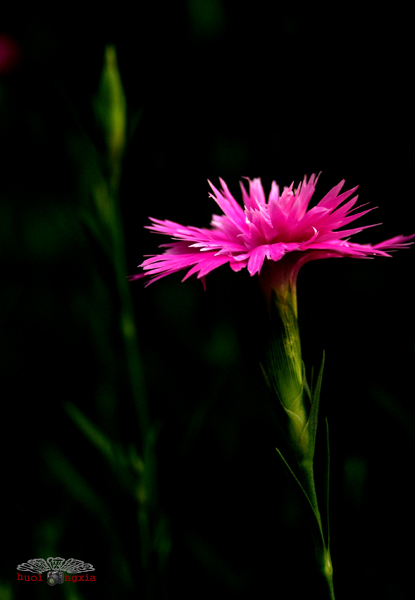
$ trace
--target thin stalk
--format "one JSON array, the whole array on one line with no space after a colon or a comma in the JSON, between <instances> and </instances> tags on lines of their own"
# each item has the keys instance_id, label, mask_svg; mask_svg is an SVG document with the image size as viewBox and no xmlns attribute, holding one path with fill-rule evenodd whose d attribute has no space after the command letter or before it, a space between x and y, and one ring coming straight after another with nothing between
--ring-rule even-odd
<instances>
[{"instance_id":1,"label":"thin stalk","mask_svg":"<svg viewBox=\"0 0 415 600\"><path fill-rule=\"evenodd\" d=\"M333 582L333 568L331 558L330 551L325 542L321 517L318 505L313 466L312 461L305 461L299 463L300 471L300 480L305 492L306 492L313 509L314 514L318 522L321 539L317 539L313 536L316 560L322 576L324 580L328 595L329 600L335 600Z\"/></svg>"}]
</instances>

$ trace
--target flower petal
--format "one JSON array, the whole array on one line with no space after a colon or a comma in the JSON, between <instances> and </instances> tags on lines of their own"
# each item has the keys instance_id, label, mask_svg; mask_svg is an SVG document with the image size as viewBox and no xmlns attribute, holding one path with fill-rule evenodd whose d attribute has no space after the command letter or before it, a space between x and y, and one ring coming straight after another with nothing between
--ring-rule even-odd
<instances>
[{"instance_id":1,"label":"flower petal","mask_svg":"<svg viewBox=\"0 0 415 600\"><path fill-rule=\"evenodd\" d=\"M292 184L280 194L278 185L273 181L267 202L260 178L249 180L249 194L241 182L241 187L244 209L237 203L224 181L220 179L221 191L209 182L213 192L209 194L223 211L222 215L213 215L210 228L200 228L181 225L173 221L151 218L151 225L147 226L150 231L169 236L172 241L159 247L164 250L161 254L146 257L139 267L144 271L130 280L148 275L154 281L182 269L189 269L182 281L196 274L203 282L206 275L227 262L234 272L246 267L251 275L260 274L266 259L275 263L281 262L278 279L289 277L293 283L299 268L308 261L322 258L347 256L357 258L369 258L375 256L389 256L388 252L407 247L414 242L415 235L395 237L375 245L354 243L349 241L349 237L375 225L367 225L346 229L341 229L374 209L359 210L365 205L355 206L358 196L348 199L357 190L357 186L340 194L344 181L332 188L316 206L307 210L319 177L313 174L307 182L306 176L294 191Z\"/></svg>"}]
</instances>

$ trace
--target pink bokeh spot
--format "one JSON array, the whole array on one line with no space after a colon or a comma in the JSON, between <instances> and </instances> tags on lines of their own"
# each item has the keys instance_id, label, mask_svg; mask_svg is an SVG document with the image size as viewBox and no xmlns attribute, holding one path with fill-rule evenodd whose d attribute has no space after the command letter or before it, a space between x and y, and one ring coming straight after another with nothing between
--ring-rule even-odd
<instances>
[{"instance_id":1,"label":"pink bokeh spot","mask_svg":"<svg viewBox=\"0 0 415 600\"><path fill-rule=\"evenodd\" d=\"M21 59L21 49L19 45L15 39L7 34L1 33L0 31L0 75L8 73L13 71L19 63Z\"/></svg>"}]
</instances>

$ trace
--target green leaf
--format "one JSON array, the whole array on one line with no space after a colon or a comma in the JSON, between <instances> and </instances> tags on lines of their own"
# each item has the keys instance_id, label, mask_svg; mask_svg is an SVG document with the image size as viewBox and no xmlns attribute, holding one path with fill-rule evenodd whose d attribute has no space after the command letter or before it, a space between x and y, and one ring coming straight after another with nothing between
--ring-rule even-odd
<instances>
[{"instance_id":1,"label":"green leaf","mask_svg":"<svg viewBox=\"0 0 415 600\"><path fill-rule=\"evenodd\" d=\"M141 497L149 495L141 491L140 493L136 490L142 490L144 483L144 477L146 473L143 461L134 448L130 448L129 455L118 445L105 436L103 432L86 417L73 403L68 402L63 405L67 413L89 441L96 447L107 460L113 469L121 484L125 486L139 501Z\"/></svg>"},{"instance_id":2,"label":"green leaf","mask_svg":"<svg viewBox=\"0 0 415 600\"><path fill-rule=\"evenodd\" d=\"M313 367L311 370L311 389L309 386L306 378L305 365L303 361L302 362L302 376L303 388L306 392L308 398L311 406L312 400L312 394L311 392L313 379Z\"/></svg>"},{"instance_id":3,"label":"green leaf","mask_svg":"<svg viewBox=\"0 0 415 600\"><path fill-rule=\"evenodd\" d=\"M317 380L315 389L314 389L313 393L313 397L318 397L319 399L321 389L322 379L324 366L325 360L325 353L323 349L323 355L322 362Z\"/></svg>"},{"instance_id":4,"label":"green leaf","mask_svg":"<svg viewBox=\"0 0 415 600\"><path fill-rule=\"evenodd\" d=\"M278 448L276 449L290 477L291 482L295 482L294 488L298 502L309 527L314 540L315 550L319 562L325 554L325 544L320 515L317 507L317 510L313 505L312 501L298 478Z\"/></svg>"},{"instance_id":5,"label":"green leaf","mask_svg":"<svg viewBox=\"0 0 415 600\"><path fill-rule=\"evenodd\" d=\"M320 395L322 380L324 366L325 356L323 351L323 357L315 389L311 391L311 406L310 413L307 425L308 426L309 442L309 450L308 459L313 461L314 456L317 432L319 412Z\"/></svg>"},{"instance_id":6,"label":"green leaf","mask_svg":"<svg viewBox=\"0 0 415 600\"><path fill-rule=\"evenodd\" d=\"M90 441L94 444L107 459L111 461L113 456L113 444L77 407L72 402L66 402L64 405L64 409L73 421Z\"/></svg>"},{"instance_id":7,"label":"green leaf","mask_svg":"<svg viewBox=\"0 0 415 600\"><path fill-rule=\"evenodd\" d=\"M42 450L43 458L50 472L56 479L66 489L73 499L79 502L101 526L107 533L111 546L118 549L113 555L122 579L128 587L132 587L133 583L133 579L127 563L123 558L127 554L116 534L116 528L111 513L106 504L91 486L87 480L72 463L55 445L49 444L45 444Z\"/></svg>"},{"instance_id":8,"label":"green leaf","mask_svg":"<svg viewBox=\"0 0 415 600\"><path fill-rule=\"evenodd\" d=\"M51 473L67 490L72 496L76 500L101 521L106 523L110 523L110 514L105 504L97 493L93 489L88 482L58 448L53 446L46 446L43 450L43 457Z\"/></svg>"}]
</instances>

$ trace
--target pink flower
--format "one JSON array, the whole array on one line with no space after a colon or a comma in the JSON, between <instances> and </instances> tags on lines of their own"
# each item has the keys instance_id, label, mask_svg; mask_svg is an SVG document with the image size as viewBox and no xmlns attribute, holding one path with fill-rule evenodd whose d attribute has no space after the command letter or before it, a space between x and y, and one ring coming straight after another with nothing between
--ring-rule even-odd
<instances>
[{"instance_id":1,"label":"pink flower","mask_svg":"<svg viewBox=\"0 0 415 600\"><path fill-rule=\"evenodd\" d=\"M174 241L162 245L166 250L161 255L153 255L138 265L146 272L130 278L137 279L147 275L152 276L153 281L180 270L190 268L182 282L194 274L203 281L207 273L228 262L233 271L239 271L246 267L251 275L260 275L260 282L265 292L290 284L294 292L298 269L308 261L331 257L367 258L373 256L391 256L386 252L406 247L414 242L409 242L415 235L405 236L400 235L374 245L349 242L350 236L374 225L338 230L367 213L373 208L355 213L361 206L354 208L358 195L342 204L356 191L357 187L340 194L344 181L335 186L315 207L307 210L315 189L318 178L314 174L293 190L293 183L280 194L276 181L272 182L271 190L267 201L260 179L249 180L249 193L241 186L244 209L237 203L224 181L220 179L222 190L218 190L209 182L214 193L210 195L223 211L223 215L213 215L210 228L199 228L151 218L153 225L146 227L155 232L170 236Z\"/></svg>"}]
</instances>

